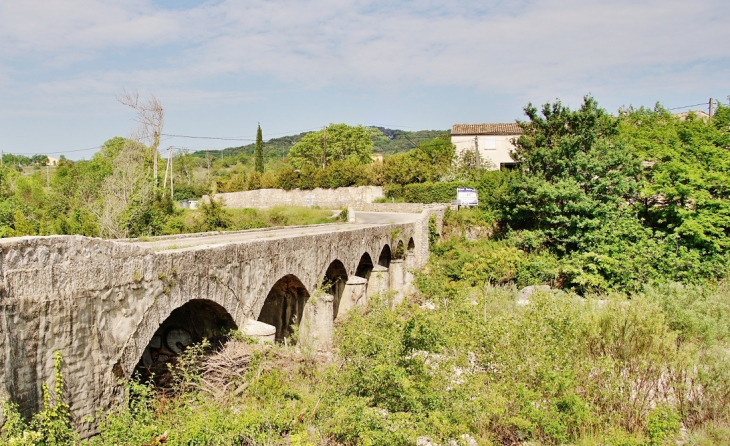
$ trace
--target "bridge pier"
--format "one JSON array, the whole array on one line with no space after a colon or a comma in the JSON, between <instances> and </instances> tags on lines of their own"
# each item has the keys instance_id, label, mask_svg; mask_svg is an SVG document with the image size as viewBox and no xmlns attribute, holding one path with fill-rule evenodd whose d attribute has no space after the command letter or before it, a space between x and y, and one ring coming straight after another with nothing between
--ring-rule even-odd
<instances>
[{"instance_id":1,"label":"bridge pier","mask_svg":"<svg viewBox=\"0 0 730 446\"><path fill-rule=\"evenodd\" d=\"M375 265L371 272L367 288L367 296L369 301L373 295L380 293L388 291L390 282L389 275L389 268L381 265Z\"/></svg>"},{"instance_id":2,"label":"bridge pier","mask_svg":"<svg viewBox=\"0 0 730 446\"><path fill-rule=\"evenodd\" d=\"M404 300L404 259L392 259L390 265L390 288L394 291L393 306L397 306Z\"/></svg>"},{"instance_id":3,"label":"bridge pier","mask_svg":"<svg viewBox=\"0 0 730 446\"><path fill-rule=\"evenodd\" d=\"M411 250L406 252L404 265L405 269L404 274L404 283L403 290L406 296L415 293L414 274L413 272L416 268L416 257L415 253Z\"/></svg>"},{"instance_id":4,"label":"bridge pier","mask_svg":"<svg viewBox=\"0 0 730 446\"><path fill-rule=\"evenodd\" d=\"M367 302L367 294L366 296L368 280L358 276L352 276L346 283L341 299L337 316L341 317L349 312L353 308L356 306L366 306Z\"/></svg>"},{"instance_id":5,"label":"bridge pier","mask_svg":"<svg viewBox=\"0 0 730 446\"><path fill-rule=\"evenodd\" d=\"M241 333L261 343L267 343L265 342L274 343L275 341L276 327L250 318L241 329Z\"/></svg>"},{"instance_id":6,"label":"bridge pier","mask_svg":"<svg viewBox=\"0 0 730 446\"><path fill-rule=\"evenodd\" d=\"M310 298L305 307L299 329L299 345L312 348L315 350L329 350L332 345L332 340L334 328L333 307L334 296L327 294L316 294Z\"/></svg>"}]
</instances>

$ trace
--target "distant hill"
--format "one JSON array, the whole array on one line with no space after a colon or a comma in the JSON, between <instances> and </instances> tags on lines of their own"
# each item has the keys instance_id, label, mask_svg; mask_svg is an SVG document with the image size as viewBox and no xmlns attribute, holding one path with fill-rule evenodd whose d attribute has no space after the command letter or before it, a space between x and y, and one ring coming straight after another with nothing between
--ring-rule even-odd
<instances>
[{"instance_id":1,"label":"distant hill","mask_svg":"<svg viewBox=\"0 0 730 446\"><path fill-rule=\"evenodd\" d=\"M388 155L409 151L423 141L429 140L444 134L450 134L450 130L430 130L408 131L378 127L373 127L379 130L382 136L373 137L373 152ZM264 142L264 158L280 158L288 154L289 150L309 132L276 138ZM237 156L241 154L248 156L254 156L255 143L242 146L226 148L221 150L196 151L191 155L203 158L209 153L216 158L222 158L228 156Z\"/></svg>"},{"instance_id":2,"label":"distant hill","mask_svg":"<svg viewBox=\"0 0 730 446\"><path fill-rule=\"evenodd\" d=\"M390 155L402 152L406 152L418 146L421 142L432 139L443 134L450 134L450 130L427 130L413 131L395 130L382 127L376 127L385 137L374 140L373 152Z\"/></svg>"},{"instance_id":3,"label":"distant hill","mask_svg":"<svg viewBox=\"0 0 730 446\"><path fill-rule=\"evenodd\" d=\"M273 138L264 142L264 158L272 158L276 157L280 158L288 153L291 147L301 140L309 132L305 132L297 135L291 135L277 138ZM191 155L203 158L209 153L216 158L222 158L228 156L237 156L241 154L249 156L253 156L255 148L255 143L251 143L243 146L226 148L221 150L206 150L193 152Z\"/></svg>"}]
</instances>

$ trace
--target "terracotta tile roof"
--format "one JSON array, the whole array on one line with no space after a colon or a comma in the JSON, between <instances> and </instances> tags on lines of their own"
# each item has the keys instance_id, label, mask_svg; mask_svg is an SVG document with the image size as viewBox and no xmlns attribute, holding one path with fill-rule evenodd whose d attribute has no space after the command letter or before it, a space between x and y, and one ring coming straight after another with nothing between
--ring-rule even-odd
<instances>
[{"instance_id":1,"label":"terracotta tile roof","mask_svg":"<svg viewBox=\"0 0 730 446\"><path fill-rule=\"evenodd\" d=\"M522 130L517 123L487 123L483 124L453 124L451 135L517 135L522 134Z\"/></svg>"}]
</instances>

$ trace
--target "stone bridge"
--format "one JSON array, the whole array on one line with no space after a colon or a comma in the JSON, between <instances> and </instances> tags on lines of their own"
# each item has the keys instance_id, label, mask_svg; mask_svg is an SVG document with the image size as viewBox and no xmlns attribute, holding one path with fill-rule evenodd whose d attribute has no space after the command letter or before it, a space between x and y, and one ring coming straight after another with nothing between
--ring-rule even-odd
<instances>
[{"instance_id":1,"label":"stone bridge","mask_svg":"<svg viewBox=\"0 0 730 446\"><path fill-rule=\"evenodd\" d=\"M400 297L411 288L412 271L424 265L428 256L428 223L431 216L443 217L443 208L427 208L420 214L393 220L401 223L347 223L158 238L153 240L112 241L78 236L23 237L0 240L0 397L16 402L26 416L42 408L41 383L54 384L53 360L56 350L62 352L66 394L76 426L86 434L94 432L94 425L83 418L109 407L122 396L121 379L129 378L135 370L143 372L181 352L190 343L223 335L228 328L265 339L291 342L292 326L299 326L298 342L327 349L335 320L356 305L364 305L371 294L391 288Z\"/></svg>"}]
</instances>

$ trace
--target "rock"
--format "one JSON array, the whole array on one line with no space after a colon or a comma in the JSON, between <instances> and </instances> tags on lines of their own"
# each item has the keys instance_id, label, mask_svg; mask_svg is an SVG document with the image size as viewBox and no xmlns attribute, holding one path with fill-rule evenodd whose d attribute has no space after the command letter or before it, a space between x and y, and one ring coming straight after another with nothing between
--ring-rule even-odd
<instances>
[{"instance_id":1,"label":"rock","mask_svg":"<svg viewBox=\"0 0 730 446\"><path fill-rule=\"evenodd\" d=\"M478 446L478 444L476 440L469 434L463 434L462 436L461 434L462 445L469 446Z\"/></svg>"},{"instance_id":2,"label":"rock","mask_svg":"<svg viewBox=\"0 0 730 446\"><path fill-rule=\"evenodd\" d=\"M529 297L537 291L546 292L551 290L551 287L548 285L534 285L532 286L527 286L520 290L517 296L517 302L516 300L518 306L524 306L529 304Z\"/></svg>"},{"instance_id":3,"label":"rock","mask_svg":"<svg viewBox=\"0 0 730 446\"><path fill-rule=\"evenodd\" d=\"M425 301L424 303L420 305L420 308L428 310L434 310L436 309L436 305L433 302L429 301Z\"/></svg>"},{"instance_id":4,"label":"rock","mask_svg":"<svg viewBox=\"0 0 730 446\"><path fill-rule=\"evenodd\" d=\"M478 446L477 442L471 435L467 434L460 435L460 441L452 439L448 441L447 446Z\"/></svg>"}]
</instances>

